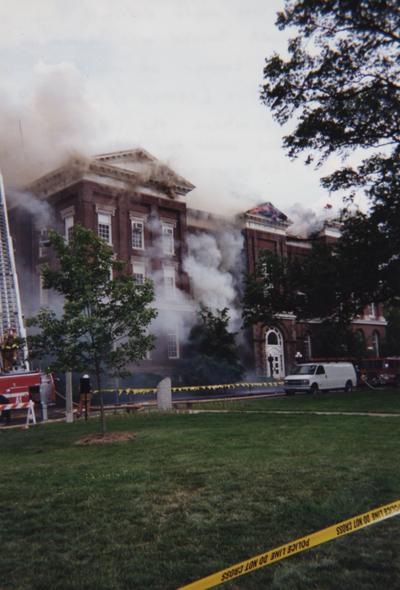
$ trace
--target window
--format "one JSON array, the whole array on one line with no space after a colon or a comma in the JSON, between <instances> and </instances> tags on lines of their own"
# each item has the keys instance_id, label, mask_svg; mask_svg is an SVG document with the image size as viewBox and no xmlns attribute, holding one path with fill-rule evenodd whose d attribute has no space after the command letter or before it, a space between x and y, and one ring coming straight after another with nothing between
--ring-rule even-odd
<instances>
[{"instance_id":1,"label":"window","mask_svg":"<svg viewBox=\"0 0 400 590\"><path fill-rule=\"evenodd\" d=\"M44 288L44 279L42 275L40 275L39 280L39 302L40 306L48 307L49 303L49 290Z\"/></svg>"},{"instance_id":2,"label":"window","mask_svg":"<svg viewBox=\"0 0 400 590\"><path fill-rule=\"evenodd\" d=\"M305 335L305 339L304 342L306 355L308 359L311 359L312 355L312 344L311 335L312 334L308 333Z\"/></svg>"},{"instance_id":3,"label":"window","mask_svg":"<svg viewBox=\"0 0 400 590\"><path fill-rule=\"evenodd\" d=\"M145 271L145 266L144 262L133 262L132 269L133 273L133 277L136 283L140 284L144 284L146 274Z\"/></svg>"},{"instance_id":4,"label":"window","mask_svg":"<svg viewBox=\"0 0 400 590\"><path fill-rule=\"evenodd\" d=\"M380 356L379 355L380 344L379 339L379 333L375 331L373 334L372 338L372 342L373 352L376 357Z\"/></svg>"},{"instance_id":5,"label":"window","mask_svg":"<svg viewBox=\"0 0 400 590\"><path fill-rule=\"evenodd\" d=\"M173 297L175 294L175 269L176 268L167 266L163 268L164 289L166 297Z\"/></svg>"},{"instance_id":6,"label":"window","mask_svg":"<svg viewBox=\"0 0 400 590\"><path fill-rule=\"evenodd\" d=\"M178 335L176 331L177 330L172 330L167 333L167 355L169 359L175 359L179 358L179 344Z\"/></svg>"},{"instance_id":7,"label":"window","mask_svg":"<svg viewBox=\"0 0 400 590\"><path fill-rule=\"evenodd\" d=\"M164 254L174 255L174 228L172 224L166 224L162 223L162 246Z\"/></svg>"},{"instance_id":8,"label":"window","mask_svg":"<svg viewBox=\"0 0 400 590\"><path fill-rule=\"evenodd\" d=\"M272 345L278 345L278 337L276 333L271 331L268 335L267 338L267 344Z\"/></svg>"},{"instance_id":9,"label":"window","mask_svg":"<svg viewBox=\"0 0 400 590\"><path fill-rule=\"evenodd\" d=\"M376 307L374 303L371 303L368 307L368 314L370 319L376 319Z\"/></svg>"},{"instance_id":10,"label":"window","mask_svg":"<svg viewBox=\"0 0 400 590\"><path fill-rule=\"evenodd\" d=\"M64 237L66 242L69 243L71 239L74 225L74 217L73 215L69 215L64 218Z\"/></svg>"},{"instance_id":11,"label":"window","mask_svg":"<svg viewBox=\"0 0 400 590\"><path fill-rule=\"evenodd\" d=\"M39 235L38 251L38 255L39 259L44 257L47 253L47 247L49 244L47 234L47 230L45 229L41 229Z\"/></svg>"},{"instance_id":12,"label":"window","mask_svg":"<svg viewBox=\"0 0 400 590\"><path fill-rule=\"evenodd\" d=\"M144 224L142 220L138 219L132 218L131 222L132 224L132 249L144 249Z\"/></svg>"},{"instance_id":13,"label":"window","mask_svg":"<svg viewBox=\"0 0 400 590\"><path fill-rule=\"evenodd\" d=\"M112 243L111 224L111 215L109 214L98 212L98 235L102 238L108 243L110 244Z\"/></svg>"},{"instance_id":14,"label":"window","mask_svg":"<svg viewBox=\"0 0 400 590\"><path fill-rule=\"evenodd\" d=\"M325 374L325 370L323 366L321 365L319 365L316 372L316 375L321 375Z\"/></svg>"}]
</instances>

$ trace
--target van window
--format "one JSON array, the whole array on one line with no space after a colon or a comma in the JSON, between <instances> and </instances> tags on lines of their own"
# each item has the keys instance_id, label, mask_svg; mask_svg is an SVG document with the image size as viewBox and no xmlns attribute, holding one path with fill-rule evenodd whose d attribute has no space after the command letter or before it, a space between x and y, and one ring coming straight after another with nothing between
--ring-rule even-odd
<instances>
[{"instance_id":1,"label":"van window","mask_svg":"<svg viewBox=\"0 0 400 590\"><path fill-rule=\"evenodd\" d=\"M316 367L316 365L313 365L310 364L306 365L300 365L296 367L295 368L292 373L294 375L314 375Z\"/></svg>"},{"instance_id":2,"label":"van window","mask_svg":"<svg viewBox=\"0 0 400 590\"><path fill-rule=\"evenodd\" d=\"M319 365L316 372L317 375L325 374L325 370L323 366L321 365Z\"/></svg>"}]
</instances>

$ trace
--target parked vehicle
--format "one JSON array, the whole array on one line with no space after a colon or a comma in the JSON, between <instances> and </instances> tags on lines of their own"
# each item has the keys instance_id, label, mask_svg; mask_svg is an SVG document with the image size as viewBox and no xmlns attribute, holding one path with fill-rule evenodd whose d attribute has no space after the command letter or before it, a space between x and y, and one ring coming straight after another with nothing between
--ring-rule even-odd
<instances>
[{"instance_id":1,"label":"parked vehicle","mask_svg":"<svg viewBox=\"0 0 400 590\"><path fill-rule=\"evenodd\" d=\"M41 402L40 389L44 390L46 394L47 404L55 403L55 386L52 374L46 374L39 371L20 371L12 371L8 373L0 373L0 394L9 400L9 403L17 403L26 402L31 399L35 402Z\"/></svg>"},{"instance_id":2,"label":"parked vehicle","mask_svg":"<svg viewBox=\"0 0 400 590\"><path fill-rule=\"evenodd\" d=\"M297 391L309 392L314 394L319 391L338 390L342 389L346 391L351 391L356 386L357 382L356 372L352 363L315 363L299 364L291 374L285 377L284 382L284 387L286 394L293 394Z\"/></svg>"},{"instance_id":3,"label":"parked vehicle","mask_svg":"<svg viewBox=\"0 0 400 590\"><path fill-rule=\"evenodd\" d=\"M360 379L361 385L364 381L373 386L382 385L392 385L400 388L400 357L375 357L377 358L364 359L360 360L358 364L360 375Z\"/></svg>"}]
</instances>

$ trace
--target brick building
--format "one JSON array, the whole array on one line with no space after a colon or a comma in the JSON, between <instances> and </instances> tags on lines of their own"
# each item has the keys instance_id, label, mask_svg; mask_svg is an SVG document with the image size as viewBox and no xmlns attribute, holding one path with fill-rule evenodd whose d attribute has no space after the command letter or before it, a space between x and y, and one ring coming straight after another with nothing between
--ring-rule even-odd
<instances>
[{"instance_id":1,"label":"brick building","mask_svg":"<svg viewBox=\"0 0 400 590\"><path fill-rule=\"evenodd\" d=\"M44 240L48 227L54 227L68 239L73 226L78 223L97 232L112 246L117 257L127 261L129 270L139 282L150 276L155 284L159 316L152 329L158 334L156 347L141 365L141 371L169 374L181 355L181 346L196 318L196 286L185 267L191 235L216 235L223 225L227 231L241 235L240 248L244 271L253 271L259 251L268 249L282 256L306 256L311 247L310 240L291 235L289 219L270 203L253 209L231 220L190 209L186 206L185 197L195 186L141 148L105 154L91 158L74 158L60 168L35 181L29 188L34 206L12 208L10 218L12 231L17 250L25 315L32 315L39 306L48 304L52 294L41 288L39 268L49 255ZM245 354L249 370L268 377L272 371L266 357L272 356L274 377L283 376L298 352L305 357L312 357L312 339L309 325L297 322L292 314L278 316L274 326L254 326L248 335L248 348ZM371 305L365 316L356 320L352 326L377 354L383 338L386 324L379 307ZM338 238L339 229L326 226L315 239L328 242ZM224 270L235 275L237 260Z\"/></svg>"}]
</instances>

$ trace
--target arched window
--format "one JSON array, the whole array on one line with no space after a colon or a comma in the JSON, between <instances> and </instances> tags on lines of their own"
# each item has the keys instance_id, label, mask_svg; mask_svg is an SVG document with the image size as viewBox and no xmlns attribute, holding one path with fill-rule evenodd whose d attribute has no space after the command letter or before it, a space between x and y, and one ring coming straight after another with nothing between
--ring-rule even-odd
<instances>
[{"instance_id":1,"label":"arched window","mask_svg":"<svg viewBox=\"0 0 400 590\"><path fill-rule=\"evenodd\" d=\"M276 332L270 331L267 336L267 344L270 345L277 345L279 344L278 340L278 336Z\"/></svg>"}]
</instances>

